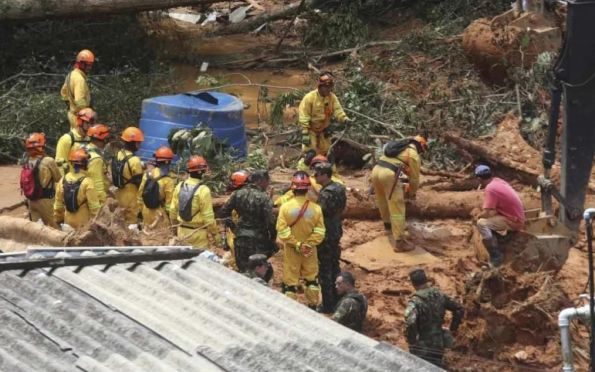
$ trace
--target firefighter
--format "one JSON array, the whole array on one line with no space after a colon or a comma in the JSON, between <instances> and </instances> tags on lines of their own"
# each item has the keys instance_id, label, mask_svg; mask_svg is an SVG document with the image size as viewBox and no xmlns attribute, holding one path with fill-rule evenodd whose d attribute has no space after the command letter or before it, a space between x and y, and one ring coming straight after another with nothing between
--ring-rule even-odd
<instances>
[{"instance_id":1,"label":"firefighter","mask_svg":"<svg viewBox=\"0 0 595 372\"><path fill-rule=\"evenodd\" d=\"M418 135L411 139L389 142L384 149L384 153L373 169L371 179L376 198L376 203L379 209L385 228L396 251L413 250L406 240L405 223L405 198L414 199L419 185L421 160L419 155L427 151L427 140L424 136Z\"/></svg>"},{"instance_id":2,"label":"firefighter","mask_svg":"<svg viewBox=\"0 0 595 372\"><path fill-rule=\"evenodd\" d=\"M100 208L99 202L92 179L88 177L86 172L89 158L87 151L83 148L71 151L68 159L73 168L61 179L57 185L56 196L54 204L54 219L57 224L65 223L75 229L81 228L91 219L95 216Z\"/></svg>"},{"instance_id":3,"label":"firefighter","mask_svg":"<svg viewBox=\"0 0 595 372\"><path fill-rule=\"evenodd\" d=\"M26 156L21 175L21 188L22 192L28 200L29 217L31 221L37 221L41 219L45 225L58 228L53 217L53 208L55 192L55 184L59 181L61 176L58 168L53 158L46 156L45 150L46 139L44 133L33 133L25 140Z\"/></svg>"},{"instance_id":4,"label":"firefighter","mask_svg":"<svg viewBox=\"0 0 595 372\"><path fill-rule=\"evenodd\" d=\"M187 168L189 175L188 179L178 184L174 191L170 206L170 218L172 222L176 221L180 224L177 229L177 235L183 242L197 248L203 249L208 248L209 244L208 236L210 233L215 241L216 245L221 246L222 238L219 233L214 214L210 189L202 183L202 178L208 169L208 165L205 159L201 156L192 156L187 163Z\"/></svg>"},{"instance_id":5,"label":"firefighter","mask_svg":"<svg viewBox=\"0 0 595 372\"><path fill-rule=\"evenodd\" d=\"M318 155L327 155L330 148L330 122L332 118L342 123L350 121L336 96L332 91L334 84L334 76L329 72L324 72L319 76L317 89L310 92L304 96L299 106L299 123L302 129L302 150L304 154L310 149L314 149Z\"/></svg>"},{"instance_id":6,"label":"firefighter","mask_svg":"<svg viewBox=\"0 0 595 372\"><path fill-rule=\"evenodd\" d=\"M318 264L317 247L323 240L326 232L321 208L317 204L306 199L306 194L311 185L308 173L299 170L293 175L291 188L295 192L295 197L281 206L276 225L278 238L284 243L284 258L282 291L286 296L296 299L297 288L300 283L300 277L305 280L305 295L309 307L315 310L319 300L320 288L318 282Z\"/></svg>"},{"instance_id":7,"label":"firefighter","mask_svg":"<svg viewBox=\"0 0 595 372\"><path fill-rule=\"evenodd\" d=\"M68 157L71 152L89 143L89 139L86 134L88 130L94 123L97 115L96 112L89 108L83 108L76 115L75 126L69 130L69 132L61 136L58 141L56 147L56 154L55 159L57 164L60 169L62 176L69 170Z\"/></svg>"},{"instance_id":8,"label":"firefighter","mask_svg":"<svg viewBox=\"0 0 595 372\"><path fill-rule=\"evenodd\" d=\"M229 217L225 219L225 239L223 243L225 250L229 250L230 254L230 259L228 264L233 270L238 271L235 255L235 236L232 230L238 222L239 218L237 211L234 209ZM232 195L246 185L249 175L249 173L245 170L240 170L233 173L230 177L230 183L227 190L233 191Z\"/></svg>"},{"instance_id":9,"label":"firefighter","mask_svg":"<svg viewBox=\"0 0 595 372\"><path fill-rule=\"evenodd\" d=\"M137 224L139 209L139 205L137 200L138 188L142 180L143 172L143 167L140 158L133 154L140 148L140 145L144 139L144 135L142 131L135 127L128 127L122 133L121 138L124 144L124 149L117 152L115 157L112 161L111 165L112 183L118 188L116 192L116 198L119 206L125 209L125 221L129 224Z\"/></svg>"},{"instance_id":10,"label":"firefighter","mask_svg":"<svg viewBox=\"0 0 595 372\"><path fill-rule=\"evenodd\" d=\"M76 129L77 113L83 109L91 106L91 96L87 81L87 76L91 71L95 58L94 54L89 50L84 49L77 54L73 68L67 76L61 90L61 96L63 100L67 102L69 107L67 116L71 129Z\"/></svg>"},{"instance_id":11,"label":"firefighter","mask_svg":"<svg viewBox=\"0 0 595 372\"><path fill-rule=\"evenodd\" d=\"M174 155L173 151L168 146L161 146L155 151L154 156L155 167L151 171L147 171L144 175L138 191L138 204L142 206L142 211L143 225L146 226L152 225L157 220L165 222L169 225L169 215L170 205L175 185L174 180L169 175L171 162L173 161Z\"/></svg>"},{"instance_id":12,"label":"firefighter","mask_svg":"<svg viewBox=\"0 0 595 372\"><path fill-rule=\"evenodd\" d=\"M107 169L103 155L103 151L109 138L110 132L109 127L103 124L95 124L87 130L87 136L90 141L85 147L90 156L87 173L89 177L93 180L94 185L100 204L103 205L106 200L110 182L107 177Z\"/></svg>"}]
</instances>

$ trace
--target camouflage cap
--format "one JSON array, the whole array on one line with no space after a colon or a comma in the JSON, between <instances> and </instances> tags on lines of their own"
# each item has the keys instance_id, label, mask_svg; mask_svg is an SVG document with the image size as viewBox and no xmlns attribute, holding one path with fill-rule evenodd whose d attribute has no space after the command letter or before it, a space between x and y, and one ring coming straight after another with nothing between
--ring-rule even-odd
<instances>
[{"instance_id":1,"label":"camouflage cap","mask_svg":"<svg viewBox=\"0 0 595 372\"><path fill-rule=\"evenodd\" d=\"M413 285L417 286L425 284L427 282L427 278L426 274L424 270L420 268L418 268L411 271L410 270L409 276L411 281Z\"/></svg>"},{"instance_id":2,"label":"camouflage cap","mask_svg":"<svg viewBox=\"0 0 595 372\"><path fill-rule=\"evenodd\" d=\"M259 266L264 265L266 265L267 261L267 256L263 254L254 254L250 256L249 257L249 265L250 269L254 269Z\"/></svg>"},{"instance_id":3,"label":"camouflage cap","mask_svg":"<svg viewBox=\"0 0 595 372\"><path fill-rule=\"evenodd\" d=\"M320 175L325 174L331 177L333 172L331 163L326 162L324 163L319 163L314 166L314 169L315 175Z\"/></svg>"}]
</instances>

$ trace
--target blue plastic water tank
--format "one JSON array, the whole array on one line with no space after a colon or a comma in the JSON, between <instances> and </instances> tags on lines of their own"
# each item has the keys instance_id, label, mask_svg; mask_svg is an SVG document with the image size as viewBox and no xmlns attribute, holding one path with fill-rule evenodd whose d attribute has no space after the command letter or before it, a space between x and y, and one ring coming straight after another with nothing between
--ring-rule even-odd
<instances>
[{"instance_id":1,"label":"blue plastic water tank","mask_svg":"<svg viewBox=\"0 0 595 372\"><path fill-rule=\"evenodd\" d=\"M168 145L167 138L172 128L181 128L190 129L202 122L209 126L217 138L223 140L235 149L238 159L246 156L247 146L243 114L243 102L235 96L218 92L208 92L219 102L215 103L208 99L202 99L199 94L187 93L169 96L156 97L143 100L140 127L144 134L145 138L137 155L146 160L153 157L154 150L163 145Z\"/></svg>"}]
</instances>

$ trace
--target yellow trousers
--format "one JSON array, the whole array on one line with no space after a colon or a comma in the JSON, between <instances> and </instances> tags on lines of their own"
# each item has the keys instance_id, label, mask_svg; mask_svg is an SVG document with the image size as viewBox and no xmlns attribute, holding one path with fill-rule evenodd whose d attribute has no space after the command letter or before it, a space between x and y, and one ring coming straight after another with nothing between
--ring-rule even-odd
<instances>
[{"instance_id":1,"label":"yellow trousers","mask_svg":"<svg viewBox=\"0 0 595 372\"><path fill-rule=\"evenodd\" d=\"M330 138L326 137L324 133L321 132L319 133L313 131L309 131L310 142L309 146L302 145L302 152L304 153L310 149L314 149L318 155L324 155L326 156L329 150L331 145Z\"/></svg>"},{"instance_id":2,"label":"yellow trousers","mask_svg":"<svg viewBox=\"0 0 595 372\"><path fill-rule=\"evenodd\" d=\"M75 113L73 113L70 111L68 111L67 114L68 121L70 126L70 129L76 128L77 126L76 121L77 117Z\"/></svg>"},{"instance_id":3,"label":"yellow trousers","mask_svg":"<svg viewBox=\"0 0 595 372\"><path fill-rule=\"evenodd\" d=\"M296 251L294 247L286 245L284 249L283 277L284 291L286 296L295 299L297 287L300 282L300 277L306 281L305 296L309 306L315 306L319 303L320 289L317 278L319 270L317 252L315 247L312 253L309 257L305 257Z\"/></svg>"},{"instance_id":4,"label":"yellow trousers","mask_svg":"<svg viewBox=\"0 0 595 372\"><path fill-rule=\"evenodd\" d=\"M75 229L79 229L83 227L91 219L91 215L86 202L85 204L81 205L78 210L74 214L66 210L64 214L64 222L70 226Z\"/></svg>"},{"instance_id":5,"label":"yellow trousers","mask_svg":"<svg viewBox=\"0 0 595 372\"><path fill-rule=\"evenodd\" d=\"M208 234L206 229L196 229L185 227L179 226L177 230L177 237L181 239L183 244L191 245L195 248L202 249L207 249L209 246Z\"/></svg>"},{"instance_id":6,"label":"yellow trousers","mask_svg":"<svg viewBox=\"0 0 595 372\"><path fill-rule=\"evenodd\" d=\"M33 200L28 200L28 204L30 216L31 221L35 222L41 219L44 224L51 227L58 229L59 228L54 219L53 214L53 209L54 199L44 198L43 199Z\"/></svg>"},{"instance_id":7,"label":"yellow trousers","mask_svg":"<svg viewBox=\"0 0 595 372\"><path fill-rule=\"evenodd\" d=\"M119 207L125 209L125 213L124 217L126 223L131 224L135 224L138 222L138 218L139 206L137 200L137 195L138 189L136 185L130 184L126 184L124 188L116 190L116 197Z\"/></svg>"},{"instance_id":8,"label":"yellow trousers","mask_svg":"<svg viewBox=\"0 0 595 372\"><path fill-rule=\"evenodd\" d=\"M231 229L227 228L226 227L226 231L227 243L230 249L231 258L230 259L229 263L229 267L238 272L238 268L236 263L235 254L235 249L234 244L235 236Z\"/></svg>"},{"instance_id":9,"label":"yellow trousers","mask_svg":"<svg viewBox=\"0 0 595 372\"><path fill-rule=\"evenodd\" d=\"M372 184L374 188L376 199L376 204L380 212L382 220L386 224L390 223L393 237L397 242L401 238L405 230L405 213L406 211L403 184L399 182L395 185L391 197L389 198L392 189L395 182L394 172L389 169L377 165L373 168L372 175Z\"/></svg>"},{"instance_id":10,"label":"yellow trousers","mask_svg":"<svg viewBox=\"0 0 595 372\"><path fill-rule=\"evenodd\" d=\"M152 225L155 221L159 220L158 224L165 224L165 226L170 226L170 222L168 214L163 207L155 208L156 209L151 209L143 205L142 210L143 225L146 226Z\"/></svg>"}]
</instances>

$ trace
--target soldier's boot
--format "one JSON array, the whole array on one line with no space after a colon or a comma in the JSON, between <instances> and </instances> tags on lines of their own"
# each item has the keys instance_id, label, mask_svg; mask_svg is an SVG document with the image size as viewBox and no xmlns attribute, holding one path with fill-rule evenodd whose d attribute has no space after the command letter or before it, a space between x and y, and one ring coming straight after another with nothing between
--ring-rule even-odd
<instances>
[{"instance_id":1,"label":"soldier's boot","mask_svg":"<svg viewBox=\"0 0 595 372\"><path fill-rule=\"evenodd\" d=\"M493 234L490 239L483 239L482 242L489 254L489 264L490 268L499 267L502 263L504 258L502 253L498 245L498 240Z\"/></svg>"},{"instance_id":2,"label":"soldier's boot","mask_svg":"<svg viewBox=\"0 0 595 372\"><path fill-rule=\"evenodd\" d=\"M390 222L386 223L385 221L384 225L384 229L387 231L391 231L392 227Z\"/></svg>"},{"instance_id":3,"label":"soldier's boot","mask_svg":"<svg viewBox=\"0 0 595 372\"><path fill-rule=\"evenodd\" d=\"M397 252L406 252L414 250L415 248L414 244L407 240L408 239L404 239L400 239L395 241L394 244L394 251Z\"/></svg>"}]
</instances>

